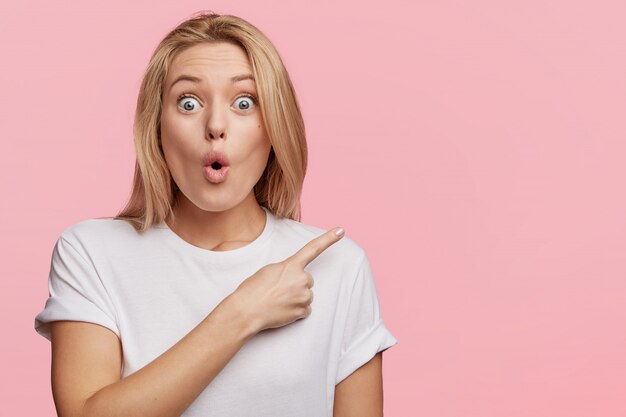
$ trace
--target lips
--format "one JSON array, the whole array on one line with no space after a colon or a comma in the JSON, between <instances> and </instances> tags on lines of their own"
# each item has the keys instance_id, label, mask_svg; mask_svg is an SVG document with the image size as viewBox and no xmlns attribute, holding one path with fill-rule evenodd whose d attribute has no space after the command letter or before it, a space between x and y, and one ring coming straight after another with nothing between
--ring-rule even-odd
<instances>
[{"instance_id":1,"label":"lips","mask_svg":"<svg viewBox=\"0 0 626 417\"><path fill-rule=\"evenodd\" d=\"M203 172L206 179L212 183L216 184L225 181L229 170L229 161L225 154L216 150L211 150L203 159Z\"/></svg>"},{"instance_id":2,"label":"lips","mask_svg":"<svg viewBox=\"0 0 626 417\"><path fill-rule=\"evenodd\" d=\"M223 167L226 167L230 165L227 156L222 152L216 150L212 150L208 153L207 153L203 159L203 167L207 167L209 166L214 169L218 170Z\"/></svg>"}]
</instances>

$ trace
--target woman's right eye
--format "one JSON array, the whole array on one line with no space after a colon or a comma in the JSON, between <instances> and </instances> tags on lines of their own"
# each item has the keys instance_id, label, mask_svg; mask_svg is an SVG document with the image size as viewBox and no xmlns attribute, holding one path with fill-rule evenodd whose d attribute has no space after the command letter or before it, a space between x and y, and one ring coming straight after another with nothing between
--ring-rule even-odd
<instances>
[{"instance_id":1,"label":"woman's right eye","mask_svg":"<svg viewBox=\"0 0 626 417\"><path fill-rule=\"evenodd\" d=\"M183 110L184 110L189 112L195 110L195 108L199 105L198 101L194 97L188 96L181 96L178 100L179 105L182 105Z\"/></svg>"}]
</instances>

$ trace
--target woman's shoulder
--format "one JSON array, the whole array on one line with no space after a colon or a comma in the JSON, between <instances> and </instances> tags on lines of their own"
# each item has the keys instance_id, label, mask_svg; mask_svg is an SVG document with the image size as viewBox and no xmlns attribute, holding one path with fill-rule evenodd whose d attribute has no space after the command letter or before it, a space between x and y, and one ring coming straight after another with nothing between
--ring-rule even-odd
<instances>
[{"instance_id":1,"label":"woman's shoulder","mask_svg":"<svg viewBox=\"0 0 626 417\"><path fill-rule=\"evenodd\" d=\"M138 233L130 223L124 220L109 218L90 218L75 222L63 229L59 236L59 240L62 239L71 244L76 244L82 246L87 246L110 241L123 242L128 240L133 237L138 236Z\"/></svg>"}]
</instances>

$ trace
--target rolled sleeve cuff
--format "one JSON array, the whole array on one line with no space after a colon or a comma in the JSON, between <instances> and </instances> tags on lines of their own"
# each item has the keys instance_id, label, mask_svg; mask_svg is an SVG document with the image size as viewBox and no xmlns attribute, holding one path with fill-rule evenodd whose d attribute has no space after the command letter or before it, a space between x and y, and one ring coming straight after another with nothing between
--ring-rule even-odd
<instances>
[{"instance_id":1,"label":"rolled sleeve cuff","mask_svg":"<svg viewBox=\"0 0 626 417\"><path fill-rule=\"evenodd\" d=\"M63 320L91 322L107 328L114 332L120 338L120 333L117 325L114 320L94 304L81 298L54 296L47 299L44 310L35 317L35 330L42 336L51 341L50 322ZM71 305L71 309L67 308Z\"/></svg>"},{"instance_id":2,"label":"rolled sleeve cuff","mask_svg":"<svg viewBox=\"0 0 626 417\"><path fill-rule=\"evenodd\" d=\"M371 329L356 340L348 350L340 357L339 362L335 385L339 383L356 370L373 358L376 354L385 350L398 343L398 341L386 327L382 318Z\"/></svg>"}]
</instances>

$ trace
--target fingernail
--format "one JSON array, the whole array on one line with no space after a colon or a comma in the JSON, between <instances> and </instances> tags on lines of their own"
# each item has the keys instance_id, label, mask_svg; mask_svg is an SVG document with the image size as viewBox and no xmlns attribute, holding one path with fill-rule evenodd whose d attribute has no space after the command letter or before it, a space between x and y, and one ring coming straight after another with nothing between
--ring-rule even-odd
<instances>
[{"instance_id":1,"label":"fingernail","mask_svg":"<svg viewBox=\"0 0 626 417\"><path fill-rule=\"evenodd\" d=\"M344 234L344 228L340 228L335 231L336 236L337 235L340 236Z\"/></svg>"}]
</instances>

